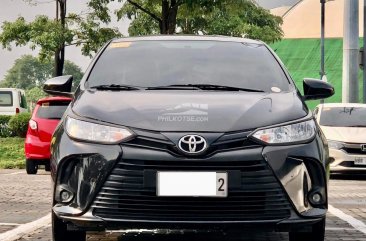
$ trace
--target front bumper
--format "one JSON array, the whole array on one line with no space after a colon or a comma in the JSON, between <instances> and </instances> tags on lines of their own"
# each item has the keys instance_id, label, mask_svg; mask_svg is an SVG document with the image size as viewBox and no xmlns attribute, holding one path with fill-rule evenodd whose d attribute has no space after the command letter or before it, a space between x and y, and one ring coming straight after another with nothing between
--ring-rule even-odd
<instances>
[{"instance_id":1,"label":"front bumper","mask_svg":"<svg viewBox=\"0 0 366 241\"><path fill-rule=\"evenodd\" d=\"M211 143L216 149L204 157L186 157L175 153L172 133L155 134L152 138L150 133L139 133L138 139L121 145L102 145L74 142L60 128L55 135L57 140L52 148L52 175L55 183L53 211L58 217L70 222L80 228L95 230L104 229L145 228L179 228L220 227L229 226L248 227L253 225L283 230L314 223L325 217L327 209L327 178L326 167L327 153L324 149L322 140L318 135L311 143L288 146L262 146L252 142L246 138L246 133L242 133L231 140L227 135L210 133L217 136ZM156 171L179 171L227 171L229 175L229 197L225 199L183 198L156 198ZM316 191L321 194L323 199L319 205L312 205L308 200L310 194ZM64 204L59 198L62 190L67 190L74 194L72 201ZM233 148L234 142L243 146Z\"/></svg>"},{"instance_id":2,"label":"front bumper","mask_svg":"<svg viewBox=\"0 0 366 241\"><path fill-rule=\"evenodd\" d=\"M277 221L272 221L258 220L249 222L237 221L196 222L176 222L154 221L154 222L143 220L142 221L136 220L125 220L107 221L93 215L92 211L89 211L81 216L74 217L69 215L62 215L62 207L58 206L54 206L53 211L58 217L67 222L74 229L87 231L126 230L132 229L137 230L143 229L144 230L162 230L166 229L173 230L192 230L196 231L203 230L240 230L245 229L265 231L274 231L287 232L296 230L297 231L311 231L311 225L320 222L325 217L325 213L322 217L303 218L298 216L294 211L288 219Z\"/></svg>"},{"instance_id":3,"label":"front bumper","mask_svg":"<svg viewBox=\"0 0 366 241\"><path fill-rule=\"evenodd\" d=\"M366 153L364 154L350 154L342 150L333 149L329 149L329 154L331 162L330 165L330 170L335 173L338 172L346 173L347 172L366 172L366 165L359 165L355 164L355 159L357 158L361 158L366 159Z\"/></svg>"}]
</instances>

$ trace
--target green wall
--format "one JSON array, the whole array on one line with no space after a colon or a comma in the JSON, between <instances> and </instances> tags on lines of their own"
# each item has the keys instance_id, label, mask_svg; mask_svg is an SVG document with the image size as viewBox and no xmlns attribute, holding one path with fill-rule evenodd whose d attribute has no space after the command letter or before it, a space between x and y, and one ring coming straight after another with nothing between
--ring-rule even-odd
<instances>
[{"instance_id":1,"label":"green wall","mask_svg":"<svg viewBox=\"0 0 366 241\"><path fill-rule=\"evenodd\" d=\"M303 78L320 78L320 39L286 39L270 45L272 47L287 67L298 87L302 92L302 82ZM332 84L335 88L336 92L334 96L326 100L326 102L341 102L342 90L342 85L343 41L342 39L325 39L325 66L328 82ZM362 71L359 71L360 91L359 98L362 102ZM313 108L320 102L316 101L312 101L308 103L310 108ZM360 47L362 42L360 38Z\"/></svg>"}]
</instances>

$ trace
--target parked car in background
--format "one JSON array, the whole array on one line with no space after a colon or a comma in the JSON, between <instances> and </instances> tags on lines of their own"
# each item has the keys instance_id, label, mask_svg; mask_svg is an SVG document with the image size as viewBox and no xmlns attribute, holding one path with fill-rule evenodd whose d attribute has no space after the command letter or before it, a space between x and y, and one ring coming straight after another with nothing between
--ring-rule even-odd
<instances>
[{"instance_id":1,"label":"parked car in background","mask_svg":"<svg viewBox=\"0 0 366 241\"><path fill-rule=\"evenodd\" d=\"M23 112L27 112L27 105L25 95L25 91L20 89L10 88L0 88L0 115L14 115Z\"/></svg>"},{"instance_id":2,"label":"parked car in background","mask_svg":"<svg viewBox=\"0 0 366 241\"><path fill-rule=\"evenodd\" d=\"M323 104L319 105L315 108L314 113L319 124L328 141L330 153L330 168L332 172L353 172L366 171L366 104L342 103L334 103L330 104Z\"/></svg>"},{"instance_id":3,"label":"parked car in background","mask_svg":"<svg viewBox=\"0 0 366 241\"><path fill-rule=\"evenodd\" d=\"M48 97L39 100L33 112L31 120L29 122L28 129L25 141L26 169L28 174L36 174L39 166L44 164L46 171L50 171L50 144L53 132L58 124L64 113L66 109L70 103L71 99L66 97Z\"/></svg>"},{"instance_id":4,"label":"parked car in background","mask_svg":"<svg viewBox=\"0 0 366 241\"><path fill-rule=\"evenodd\" d=\"M230 229L245 232L244 228L289 231L290 241L324 241L325 221L328 206L327 189L328 152L325 139L304 101L329 97L334 93L333 87L322 80L304 79L304 96L300 95L292 79L274 52L262 42L240 38L200 36L154 36L113 40L99 52L74 95L74 99L54 133L51 149L51 174L54 185L52 228L54 241L86 241L86 231L100 231L116 229L166 229L185 230ZM62 76L46 81L44 88L47 93L71 96L72 76Z\"/></svg>"}]
</instances>

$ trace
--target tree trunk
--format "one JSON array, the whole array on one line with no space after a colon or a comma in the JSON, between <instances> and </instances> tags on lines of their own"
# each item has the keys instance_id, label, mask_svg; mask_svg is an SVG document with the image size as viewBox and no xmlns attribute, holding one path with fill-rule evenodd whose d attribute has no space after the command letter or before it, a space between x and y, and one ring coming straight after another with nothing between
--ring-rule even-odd
<instances>
[{"instance_id":1,"label":"tree trunk","mask_svg":"<svg viewBox=\"0 0 366 241\"><path fill-rule=\"evenodd\" d=\"M171 0L171 5L169 9L168 22L168 34L174 34L176 29L176 25L178 9L178 5L176 1L177 0Z\"/></svg>"},{"instance_id":2,"label":"tree trunk","mask_svg":"<svg viewBox=\"0 0 366 241\"><path fill-rule=\"evenodd\" d=\"M171 0L169 4L169 0L162 0L162 13L160 27L160 33L163 34L174 34L176 29L176 25L178 9L178 5L176 0Z\"/></svg>"},{"instance_id":3,"label":"tree trunk","mask_svg":"<svg viewBox=\"0 0 366 241\"><path fill-rule=\"evenodd\" d=\"M168 30L169 14L169 4L168 0L162 0L162 14L161 21L162 19L160 26L160 30L161 34L168 34Z\"/></svg>"},{"instance_id":4,"label":"tree trunk","mask_svg":"<svg viewBox=\"0 0 366 241\"><path fill-rule=\"evenodd\" d=\"M63 42L55 52L55 57L54 62L55 60L55 65L54 76L62 76L63 74L64 65L65 59L65 43ZM56 15L57 13L56 19L60 21L62 28L65 28L66 24L66 0L57 0L57 10Z\"/></svg>"},{"instance_id":5,"label":"tree trunk","mask_svg":"<svg viewBox=\"0 0 366 241\"><path fill-rule=\"evenodd\" d=\"M58 48L55 53L54 62L54 77L61 76L63 75L63 65L61 57L62 48Z\"/></svg>"}]
</instances>

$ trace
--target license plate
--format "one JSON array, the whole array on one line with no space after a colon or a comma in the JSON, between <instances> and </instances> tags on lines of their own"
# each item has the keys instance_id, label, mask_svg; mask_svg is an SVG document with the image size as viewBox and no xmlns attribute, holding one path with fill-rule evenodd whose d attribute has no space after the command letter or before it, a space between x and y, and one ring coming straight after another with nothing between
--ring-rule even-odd
<instances>
[{"instance_id":1,"label":"license plate","mask_svg":"<svg viewBox=\"0 0 366 241\"><path fill-rule=\"evenodd\" d=\"M354 164L357 165L366 165L366 158L358 157L356 157L354 161Z\"/></svg>"},{"instance_id":2,"label":"license plate","mask_svg":"<svg viewBox=\"0 0 366 241\"><path fill-rule=\"evenodd\" d=\"M228 176L226 172L157 172L157 196L172 197L227 197L228 191Z\"/></svg>"}]
</instances>

